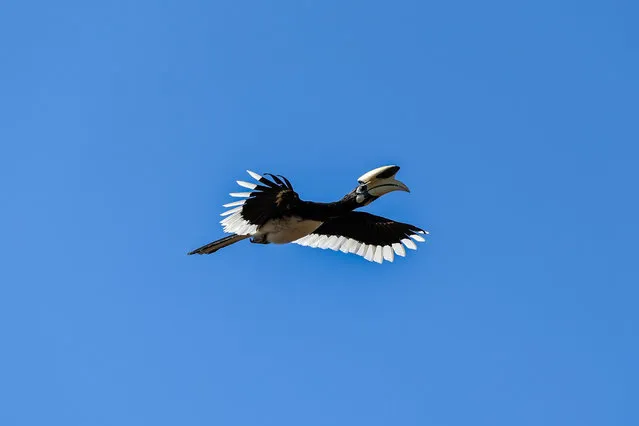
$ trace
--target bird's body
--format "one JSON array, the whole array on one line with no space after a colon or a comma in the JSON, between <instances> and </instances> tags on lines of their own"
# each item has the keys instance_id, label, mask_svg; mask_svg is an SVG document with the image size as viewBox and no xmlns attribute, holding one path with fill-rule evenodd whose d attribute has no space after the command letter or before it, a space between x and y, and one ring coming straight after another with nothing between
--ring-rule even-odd
<instances>
[{"instance_id":1,"label":"bird's body","mask_svg":"<svg viewBox=\"0 0 639 426\"><path fill-rule=\"evenodd\" d=\"M291 243L310 234L322 225L323 222L309 219L304 219L298 215L285 216L280 218L272 219L266 222L253 237L262 236L267 243L281 244Z\"/></svg>"},{"instance_id":2,"label":"bird's body","mask_svg":"<svg viewBox=\"0 0 639 426\"><path fill-rule=\"evenodd\" d=\"M404 184L394 179L399 166L385 166L371 171L359 178L360 185L340 200L332 203L320 203L301 200L285 177L268 174L270 180L253 172L247 171L258 183L238 181L239 186L247 188L252 192L230 193L231 196L245 199L223 205L232 209L221 214L225 217L221 222L225 232L235 234L194 250L188 254L209 254L229 245L250 237L252 243L275 244L295 243L305 246L336 250L358 254L368 260L380 263L384 260L392 261L395 254L405 256L404 247L417 249L412 240L425 241L421 235L426 232L414 226L394 221L367 213L353 211L358 208L367 205L384 194L397 190L409 191Z\"/></svg>"}]
</instances>

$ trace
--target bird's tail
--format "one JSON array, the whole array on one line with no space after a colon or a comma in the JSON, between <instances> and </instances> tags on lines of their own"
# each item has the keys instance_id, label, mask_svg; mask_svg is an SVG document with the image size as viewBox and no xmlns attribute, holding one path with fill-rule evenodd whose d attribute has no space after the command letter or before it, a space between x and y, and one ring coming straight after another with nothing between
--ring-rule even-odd
<instances>
[{"instance_id":1,"label":"bird's tail","mask_svg":"<svg viewBox=\"0 0 639 426\"><path fill-rule=\"evenodd\" d=\"M192 251L188 253L188 255L199 254L209 254L213 253L222 248L230 245L242 240L250 237L252 235L231 235L226 237L210 243L203 246Z\"/></svg>"}]
</instances>

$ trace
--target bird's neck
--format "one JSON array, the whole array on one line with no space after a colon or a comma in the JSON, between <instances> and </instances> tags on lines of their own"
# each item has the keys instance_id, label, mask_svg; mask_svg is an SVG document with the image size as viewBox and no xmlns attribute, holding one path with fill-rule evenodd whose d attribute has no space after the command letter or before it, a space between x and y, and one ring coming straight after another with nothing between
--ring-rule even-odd
<instances>
[{"instance_id":1,"label":"bird's neck","mask_svg":"<svg viewBox=\"0 0 639 426\"><path fill-rule=\"evenodd\" d=\"M313 220L321 221L325 221L331 218L338 217L352 211L361 206L357 203L356 203L354 198L345 198L336 202L326 203L311 202L305 201L298 206L298 214L303 217Z\"/></svg>"}]
</instances>

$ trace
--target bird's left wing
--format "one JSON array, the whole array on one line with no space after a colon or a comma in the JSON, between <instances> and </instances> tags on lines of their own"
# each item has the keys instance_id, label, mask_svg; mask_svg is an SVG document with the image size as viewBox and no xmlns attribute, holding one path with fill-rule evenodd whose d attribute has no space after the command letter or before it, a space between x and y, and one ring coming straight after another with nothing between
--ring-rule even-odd
<instances>
[{"instance_id":1,"label":"bird's left wing","mask_svg":"<svg viewBox=\"0 0 639 426\"><path fill-rule=\"evenodd\" d=\"M299 245L325 249L339 250L345 253L353 253L363 257L367 260L381 263L385 260L392 262L395 254L405 256L404 246L415 251L418 247L413 240L420 242L424 242L423 234L428 234L428 232L412 225L395 221L368 213L354 211L323 223L320 227L311 234L295 241Z\"/></svg>"},{"instance_id":2,"label":"bird's left wing","mask_svg":"<svg viewBox=\"0 0 639 426\"><path fill-rule=\"evenodd\" d=\"M231 197L242 198L241 200L225 204L224 207L231 209L221 214L226 217L220 221L223 227L224 232L242 235L254 235L267 220L279 217L286 214L291 204L299 198L289 181L284 176L265 173L272 179L270 180L254 172L247 170L248 174L259 183L254 183L243 181L236 181L240 186L252 191L248 192L242 192L230 193Z\"/></svg>"}]
</instances>

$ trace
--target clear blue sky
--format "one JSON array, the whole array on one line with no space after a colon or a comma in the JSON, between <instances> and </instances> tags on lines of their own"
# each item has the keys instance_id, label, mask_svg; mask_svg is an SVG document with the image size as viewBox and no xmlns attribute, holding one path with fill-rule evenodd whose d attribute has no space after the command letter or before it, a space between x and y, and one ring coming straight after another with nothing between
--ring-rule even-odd
<instances>
[{"instance_id":1,"label":"clear blue sky","mask_svg":"<svg viewBox=\"0 0 639 426\"><path fill-rule=\"evenodd\" d=\"M632 1L286 1L61 1L5 2L0 15L0 81L2 220L0 287L0 425L40 425L244 425L304 426L347 425L631 426L639 424L638 202L639 114L639 7ZM241 243L209 257L186 256L185 252L222 235L218 214L247 169L284 174L306 200L332 201L353 189L357 176L379 165L395 163L412 193L391 193L366 210L430 229L429 243L392 264L374 265L354 256L296 246L264 246Z\"/></svg>"}]
</instances>

